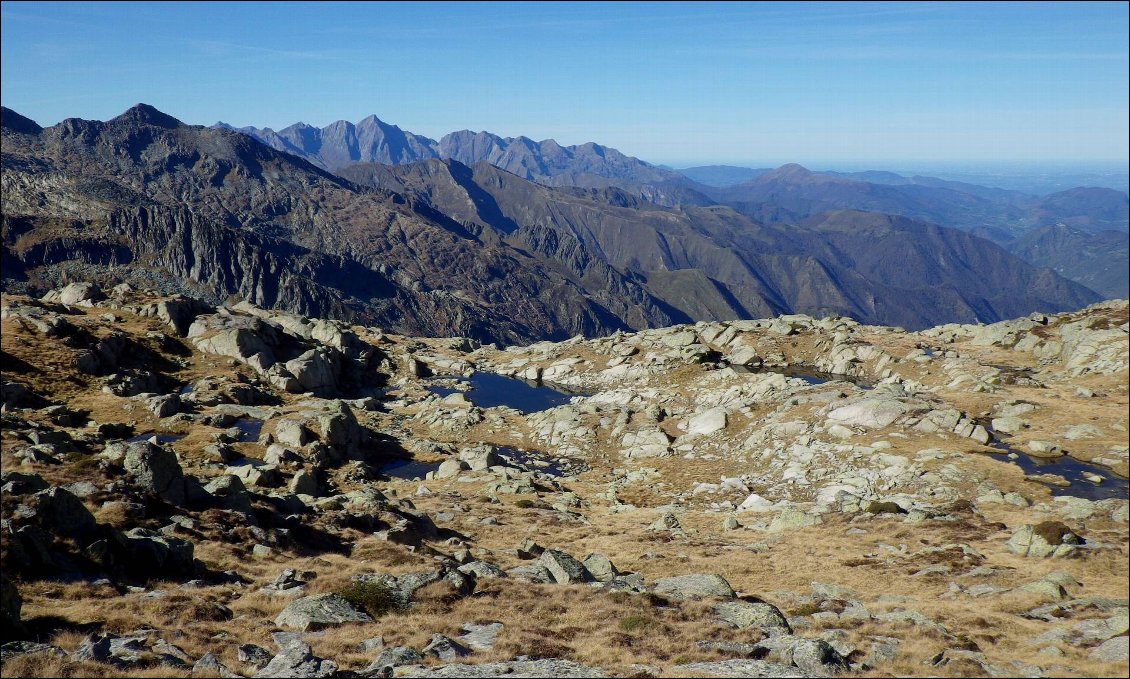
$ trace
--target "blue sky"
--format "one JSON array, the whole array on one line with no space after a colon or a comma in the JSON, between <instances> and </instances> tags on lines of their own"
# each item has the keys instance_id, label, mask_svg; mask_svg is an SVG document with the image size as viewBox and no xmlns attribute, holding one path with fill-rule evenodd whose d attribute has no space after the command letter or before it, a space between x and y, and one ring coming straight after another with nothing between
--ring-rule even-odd
<instances>
[{"instance_id":1,"label":"blue sky","mask_svg":"<svg viewBox=\"0 0 1130 679\"><path fill-rule=\"evenodd\" d=\"M107 119L138 102L147 102L187 122L283 127L300 120L321 126L340 118L356 121L369 114L432 138L464 128L575 144L594 140L647 160L675 165L722 162L763 166L791 161L813 164L917 161L1126 160L1130 143L1128 3L847 3L415 4L57 3L3 2L0 93L3 104L48 126L68 117Z\"/></svg>"}]
</instances>

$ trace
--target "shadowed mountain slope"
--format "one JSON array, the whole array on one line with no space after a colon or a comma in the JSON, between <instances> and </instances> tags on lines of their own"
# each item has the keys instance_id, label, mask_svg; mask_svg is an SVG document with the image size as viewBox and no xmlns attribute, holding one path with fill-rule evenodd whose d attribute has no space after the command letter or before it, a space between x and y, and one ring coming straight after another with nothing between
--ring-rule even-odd
<instances>
[{"instance_id":1,"label":"shadowed mountain slope","mask_svg":"<svg viewBox=\"0 0 1130 679\"><path fill-rule=\"evenodd\" d=\"M617 280L623 287L614 312L591 300L582 288L537 260L502 243L493 230L475 233L429 207L388 192L364 190L293 156L277 152L242 134L185 125L151 107L140 105L107 122L70 119L38 133L5 110L3 136L3 229L5 286L43 287L72 276L93 274L195 294L217 302L233 294L265 306L363 321L401 332L511 340L604 333L627 326L622 318L634 318L637 325L665 325L675 320L637 284Z\"/></svg>"},{"instance_id":2,"label":"shadowed mountain slope","mask_svg":"<svg viewBox=\"0 0 1130 679\"><path fill-rule=\"evenodd\" d=\"M431 161L405 166L356 165L341 171L351 181L413 196L468 226L498 231L512 245L560 264L582 280L601 277L606 266L645 280L653 294L694 319L755 316L792 311L817 314L845 314L862 320L920 327L948 318L990 320L1049 305L1077 305L1097 298L1093 293L1048 271L1029 266L991 243L964 232L897 217L856 211L831 213L797 225L761 224L725 206L661 208L612 191L556 190L528 182L483 162L470 167L451 161Z\"/></svg>"}]
</instances>

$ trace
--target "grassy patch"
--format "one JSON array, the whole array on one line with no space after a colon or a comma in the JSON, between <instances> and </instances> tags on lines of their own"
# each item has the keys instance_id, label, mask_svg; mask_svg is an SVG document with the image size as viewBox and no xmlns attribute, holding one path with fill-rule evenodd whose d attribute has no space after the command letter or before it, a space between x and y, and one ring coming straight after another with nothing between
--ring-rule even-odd
<instances>
[{"instance_id":1,"label":"grassy patch","mask_svg":"<svg viewBox=\"0 0 1130 679\"><path fill-rule=\"evenodd\" d=\"M394 589L385 583L378 581L353 581L336 593L352 605L368 614L375 619L388 613L403 612L406 607L405 603Z\"/></svg>"},{"instance_id":2,"label":"grassy patch","mask_svg":"<svg viewBox=\"0 0 1130 679\"><path fill-rule=\"evenodd\" d=\"M665 626L655 619L645 616L633 615L620 620L618 624L619 629L625 632L634 632L660 630Z\"/></svg>"}]
</instances>

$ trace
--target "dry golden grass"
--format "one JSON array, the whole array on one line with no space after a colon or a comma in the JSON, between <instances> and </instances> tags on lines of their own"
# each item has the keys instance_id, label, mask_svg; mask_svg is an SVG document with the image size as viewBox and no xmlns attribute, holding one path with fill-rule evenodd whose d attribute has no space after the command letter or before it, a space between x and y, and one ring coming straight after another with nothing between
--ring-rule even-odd
<instances>
[{"instance_id":1,"label":"dry golden grass","mask_svg":"<svg viewBox=\"0 0 1130 679\"><path fill-rule=\"evenodd\" d=\"M434 554L450 554L465 545L476 556L506 568L524 564L513 550L527 538L582 558L591 552L604 553L623 571L640 572L647 580L696 572L720 573L741 593L775 604L788 614L809 616L819 608L800 599L816 581L848 588L873 614L912 609L949 628L950 635L907 622L813 620L801 635L842 628L846 641L866 650L871 636L896 636L903 642L897 659L864 676L962 676L982 672L961 662L938 668L924 663L946 648L979 648L994 665L1008 669L1015 660L1089 676L1126 675L1126 667L1090 662L1086 650L1062 644L1063 658L1037 657L1029 638L1101 613L1087 610L1063 621L1048 623L1019 616L1044 600L1014 593L976 598L948 594L951 581L1013 589L1062 569L1082 584L1068 589L1073 597L1128 597L1127 526L1099 517L1067 524L1110 549L1085 552L1080 558L1047 560L1018 558L1004 547L1013 528L1053 517L1009 505L983 505L951 522L904 523L900 517L825 514L821 525L783 534L719 529L724 513L705 511L709 502L726 498L740 503L740 494L693 496L682 501L676 513L688 537L645 532L659 508L700 482L765 471L764 464L738 445L778 403L770 402L731 417L727 434L736 445L714 459L667 458L624 460L604 428L586 454L591 470L562 484L582 499L576 520L546 508L561 499L555 492L500 497L501 504L482 502L488 481L426 481L433 494L415 497L417 482L396 480L377 484L387 495L407 498L430 516L462 506L442 528L464 536L459 545L437 540L413 551L354 530L337 530L349 554L297 552L283 548L262 559L250 557L251 538L235 545L214 540L216 524L229 519L215 511L193 512L205 538L196 542L196 556L214 571L236 570L251 584L183 589L176 583L150 583L166 596L121 595L109 588L41 581L20 581L25 619L35 620L44 640L73 651L89 629L122 634L146 626L196 659L209 651L234 670L240 668L235 649L244 642L269 647L274 618L291 600L256 591L287 568L314 573L306 594L340 591L358 573L403 573L435 569ZM343 626L309 638L315 652L349 669L365 668L377 653L359 651L360 641L381 635L387 644L422 648L436 632L456 638L463 623L497 621L505 624L494 650L472 655L471 662L501 661L520 655L569 658L627 677L636 663L659 667L664 676L676 676L675 664L722 659L697 647L699 640L757 641L760 634L717 624L708 602L673 602L646 595L609 594L587 586L542 586L484 579L473 596L458 599L443 582L425 588L410 611L390 613L368 624ZM1095 422L1104 436L1067 447L1082 458L1126 442L1125 428L1127 395L1124 375L1067 379L1027 355L960 343L949 346L988 364L1034 369L1049 389L1009 385L990 395L942 389L937 394L974 416L989 412L1000 401L1019 398L1042 405L1025 437L1055 440L1066 425ZM137 402L100 393L93 381L72 371L68 349L4 320L2 350L36 369L19 378L91 413L95 421L133 422L139 431L156 431L159 423ZM848 443L890 442L885 453L912 458L923 448L939 448L963 455L922 465L931 471L954 464L968 479L955 485L963 498L973 499L982 480L1042 503L1051 499L1047 488L1027 481L1018 467L981 453L988 450L967 440L889 428L854 437ZM358 415L377 431L397 430L459 447L473 441L536 448L524 418L508 415L502 425L488 420L461 433L434 431L409 416L420 407L411 405L390 412ZM661 388L676 410L690 408L697 390L713 379L703 367L689 365L641 380L640 385ZM108 666L68 664L44 655L6 662L3 676L120 676ZM752 341L764 355L777 350L794 362L811 363L829 347L827 336L804 332L787 338L761 333ZM214 428L177 425L186 438L173 444L187 471L205 479L223 470L206 462L201 449L213 440ZM184 367L170 374L180 381L250 372L227 359L191 352ZM33 467L51 483L108 482L90 463L70 461L62 465ZM615 469L658 468L658 477L619 488L618 498L640 509L616 512L604 495ZM923 337L862 331L856 334L896 357L905 356ZM904 377L941 388L952 379L936 365L907 362L890 366ZM121 321L112 327L137 337L168 330L158 321L115 310ZM100 522L123 528L138 524L119 506L102 507L100 496L88 503ZM441 354L443 341L384 336L384 347L398 351L412 344ZM606 359L584 344L562 346L560 356L579 355L601 369ZM813 419L818 402L790 406L781 419ZM958 548L925 554L922 549L964 542L984 557L967 557ZM4 431L3 469L16 469L11 432ZM97 309L68 317L100 333ZM178 676L174 669L160 667L129 671L129 676ZM983 563L999 570L989 577L963 578L962 574ZM1078 384L1105 395L1088 401L1070 396ZM941 577L913 575L930 564L953 569ZM418 400L425 388L412 381L400 392ZM514 356L486 349L478 355L503 363ZM283 396L282 412L297 410L300 397ZM739 513L738 520L746 525L766 517ZM676 436L679 416L661 424ZM262 452L258 444L242 444L248 455ZM5 516L16 501L4 497Z\"/></svg>"}]
</instances>

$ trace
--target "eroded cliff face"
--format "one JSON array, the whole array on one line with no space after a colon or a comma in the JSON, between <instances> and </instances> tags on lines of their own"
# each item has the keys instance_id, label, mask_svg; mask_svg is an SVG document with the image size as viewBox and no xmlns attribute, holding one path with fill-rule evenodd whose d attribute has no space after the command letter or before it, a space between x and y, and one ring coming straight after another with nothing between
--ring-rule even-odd
<instances>
[{"instance_id":1,"label":"eroded cliff face","mask_svg":"<svg viewBox=\"0 0 1130 679\"><path fill-rule=\"evenodd\" d=\"M364 190L236 133L183 126L142 108L105 123L72 120L39 132L12 125L4 128L4 244L5 284L14 289L40 289L75 277L96 278L108 274L220 301L231 295L294 312L381 324L394 330L430 335L461 335L500 341L605 333L626 327L625 316L644 326L672 321L645 293L605 295L604 303L593 301L567 271L557 271L487 235L482 239L436 209L387 192Z\"/></svg>"},{"instance_id":2,"label":"eroded cliff face","mask_svg":"<svg viewBox=\"0 0 1130 679\"><path fill-rule=\"evenodd\" d=\"M848 315L861 321L919 328L944 321L989 322L1030 312L1074 309L1096 300L1095 294L1048 271L1038 270L970 234L864 212L822 215L800 225L760 224L725 206L661 208L617 189L557 190L535 184L481 162L471 168L450 159L407 166L357 166L339 177L233 131L189 126L142 104L107 123L70 119L45 130L6 111L3 132L3 264L6 289L37 292L74 279L129 280L169 292L187 292L217 303L232 295L278 309L378 324L401 333L466 336L505 343L607 333L698 320L726 320L795 312Z\"/></svg>"}]
</instances>

